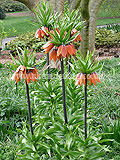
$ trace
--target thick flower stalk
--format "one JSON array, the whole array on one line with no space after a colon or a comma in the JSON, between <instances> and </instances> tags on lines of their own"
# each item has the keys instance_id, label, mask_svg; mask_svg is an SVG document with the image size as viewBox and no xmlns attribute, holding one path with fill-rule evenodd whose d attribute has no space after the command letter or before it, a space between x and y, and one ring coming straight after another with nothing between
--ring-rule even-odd
<instances>
[{"instance_id":1,"label":"thick flower stalk","mask_svg":"<svg viewBox=\"0 0 120 160\"><path fill-rule=\"evenodd\" d=\"M101 82L98 76L95 71L96 70L100 68L101 66L94 62L92 56L93 58L93 54L95 53L91 53L89 51L85 59L83 56L81 58L79 55L78 60L77 66L81 72L77 74L75 82L75 85L80 85L81 87L83 83L84 84L84 88L85 102L84 114L84 118L85 134L85 140L87 137L87 84L89 81L89 85L90 87L93 82L93 85L96 85L97 82L101 83ZM80 66L80 67L78 66L79 64Z\"/></svg>"},{"instance_id":2,"label":"thick flower stalk","mask_svg":"<svg viewBox=\"0 0 120 160\"><path fill-rule=\"evenodd\" d=\"M63 99L63 104L64 116L65 122L67 125L68 121L67 116L66 101L65 88L64 69L64 63L63 59L66 58L68 58L70 56L74 56L76 53L76 51L73 44L72 43L76 37L77 37L79 33L75 33L71 38L72 23L69 25L67 27L65 23L61 26L60 22L58 28L57 27L53 27L53 29L49 32L51 40L46 43L46 44L42 46L42 49L44 49L46 54L48 54L50 51L50 55L49 59L51 62L52 58L54 61L60 60L61 64L61 75L62 83Z\"/></svg>"},{"instance_id":3,"label":"thick flower stalk","mask_svg":"<svg viewBox=\"0 0 120 160\"><path fill-rule=\"evenodd\" d=\"M39 74L37 69L34 67L32 66L36 65L35 62L34 54L29 54L29 57L27 56L28 52L28 50L24 50L23 52L22 50L22 57L18 51L18 57L19 55L18 62L12 55L12 58L15 64L14 66L18 66L18 67L14 73L12 77L13 78L11 79L16 81L16 85L23 77L25 79L26 87L27 96L28 106L28 111L29 119L30 127L31 135L35 134L33 132L32 122L31 111L30 102L29 89L28 85L32 80L33 82L37 81L37 78L39 78Z\"/></svg>"},{"instance_id":4,"label":"thick flower stalk","mask_svg":"<svg viewBox=\"0 0 120 160\"><path fill-rule=\"evenodd\" d=\"M39 30L38 28L35 34L36 39L37 38L40 38L40 40L42 39L46 39L46 41L48 41L50 37L50 34L49 34L51 26L53 22L53 19L52 8L50 4L47 4L49 3L44 1L40 3L42 4L37 6L37 10L39 10L39 12L35 10L36 11L34 11L38 20L38 22L40 26ZM50 80L50 74L49 59L49 53L48 51L47 58L47 62L48 78L48 83ZM55 16L54 17L55 19Z\"/></svg>"}]
</instances>

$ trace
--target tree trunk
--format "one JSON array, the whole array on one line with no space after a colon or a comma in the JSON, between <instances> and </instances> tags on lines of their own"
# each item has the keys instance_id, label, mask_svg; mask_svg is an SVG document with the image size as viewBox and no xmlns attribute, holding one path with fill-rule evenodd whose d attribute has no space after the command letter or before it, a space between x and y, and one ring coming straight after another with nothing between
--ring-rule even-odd
<instances>
[{"instance_id":1,"label":"tree trunk","mask_svg":"<svg viewBox=\"0 0 120 160\"><path fill-rule=\"evenodd\" d=\"M89 4L90 0L81 0L81 12L82 20L85 21L85 25L83 29L82 30L81 34L83 41L81 43L81 52L85 57L87 53L87 52L89 49Z\"/></svg>"},{"instance_id":2,"label":"tree trunk","mask_svg":"<svg viewBox=\"0 0 120 160\"><path fill-rule=\"evenodd\" d=\"M96 24L97 15L100 7L103 1L104 0L91 0L90 2L89 9L90 13L89 11L90 15L90 19L89 23L90 21L89 26L89 48L91 52L93 52L95 48L95 38Z\"/></svg>"},{"instance_id":3,"label":"tree trunk","mask_svg":"<svg viewBox=\"0 0 120 160\"><path fill-rule=\"evenodd\" d=\"M70 6L70 9L71 11L77 9L80 5L81 0L73 0Z\"/></svg>"},{"instance_id":4,"label":"tree trunk","mask_svg":"<svg viewBox=\"0 0 120 160\"><path fill-rule=\"evenodd\" d=\"M50 0L51 4L52 4L53 8L55 11L63 13L64 9L64 0Z\"/></svg>"}]
</instances>

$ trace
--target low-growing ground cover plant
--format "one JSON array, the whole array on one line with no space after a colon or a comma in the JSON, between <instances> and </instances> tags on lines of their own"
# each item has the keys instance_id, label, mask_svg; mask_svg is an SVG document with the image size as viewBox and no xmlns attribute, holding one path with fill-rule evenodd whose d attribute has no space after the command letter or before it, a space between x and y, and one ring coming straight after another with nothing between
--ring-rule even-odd
<instances>
[{"instance_id":1,"label":"low-growing ground cover plant","mask_svg":"<svg viewBox=\"0 0 120 160\"><path fill-rule=\"evenodd\" d=\"M23 157L23 151L31 153L31 148L28 150L28 141L32 148L33 140L37 147L37 152L39 154L39 158L48 159L48 155L49 151L48 145L50 146L50 150L54 149L55 153L54 157L55 159L57 153L62 157L67 152L68 153L67 145L71 144L69 154L71 154L72 158L77 157L77 152L72 152L77 148L82 147L82 154L92 153L91 158L94 153L92 147L90 151L86 148L88 151L83 150L85 146L83 144L80 137L78 140L79 144L75 138L80 135L83 136L84 141L84 125L83 121L84 99L84 87L79 87L75 86L75 78L78 71L73 70L72 68L71 79L65 79L66 87L66 98L69 127L69 133L67 128L64 130L64 118L62 104L61 76L58 73L58 71L54 71L54 76L55 77L51 76L51 83L48 84L47 80L47 76L46 72L38 80L38 83L34 83L33 86L31 82L29 85L31 93L30 94L32 110L34 130L34 134L38 138L32 139L28 139L30 133L28 127L24 127L24 131L22 128L22 121L28 123L26 95L23 85L25 85L24 80L20 81L16 93L16 89L14 83L10 79L13 73L10 71L14 70L8 64L3 66L2 70L0 70L0 87L0 115L1 119L0 124L1 129L0 130L1 139L0 140L1 150L0 154L1 158L6 159L11 156L15 159L19 159L16 157L16 152L17 152L17 156L21 153ZM119 59L115 59L109 60L104 60L99 63L104 64L102 71L98 72L98 74L102 83L100 85L92 86L88 87L88 135L90 133L96 136L91 141L98 145L100 140L96 139L97 134L101 134L101 140L104 139L102 134L108 132L101 128L104 127L103 118L107 126L108 126L110 122L109 116L113 119L119 119L119 91L120 93L119 82L120 77L119 70ZM112 159L119 159L120 157L119 155L120 147L119 143L114 142L109 146L110 141L102 143L102 140L100 144L104 143L108 146L110 151L103 155L103 159L107 160ZM64 71L66 76L68 69L65 65ZM107 137L108 140L109 136L113 137L111 131L110 131ZM72 143L69 142L72 137ZM20 128L22 131L17 132ZM36 153L33 149L32 153ZM15 151L17 147L19 150ZM89 128L91 130L89 133ZM23 130L25 134L23 135ZM21 136L21 141L19 141ZM78 144L81 146L76 146ZM41 154L41 149L43 151ZM30 156L27 158L30 159ZM42 139L40 138L42 135ZM23 136L27 135L26 137Z\"/></svg>"}]
</instances>

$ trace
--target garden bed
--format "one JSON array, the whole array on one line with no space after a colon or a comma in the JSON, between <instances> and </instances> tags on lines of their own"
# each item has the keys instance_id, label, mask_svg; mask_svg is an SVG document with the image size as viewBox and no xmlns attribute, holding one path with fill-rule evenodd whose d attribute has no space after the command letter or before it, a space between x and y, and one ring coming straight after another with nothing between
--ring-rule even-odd
<instances>
[{"instance_id":1,"label":"garden bed","mask_svg":"<svg viewBox=\"0 0 120 160\"><path fill-rule=\"evenodd\" d=\"M108 49L109 48L104 47L102 48L96 49L96 55L99 61L100 60L108 58L110 59L115 57L118 58L120 57L120 47L118 48L112 47ZM4 64L8 62L12 62L12 60L10 56L10 50L6 50L1 52L0 53L0 63ZM39 52L37 52L35 58L36 56L36 59L37 61L46 54Z\"/></svg>"}]
</instances>

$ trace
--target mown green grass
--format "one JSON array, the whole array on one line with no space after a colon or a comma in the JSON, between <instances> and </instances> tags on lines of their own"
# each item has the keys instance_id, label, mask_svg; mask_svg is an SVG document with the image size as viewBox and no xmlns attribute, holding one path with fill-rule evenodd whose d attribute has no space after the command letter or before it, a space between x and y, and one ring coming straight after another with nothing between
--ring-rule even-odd
<instances>
[{"instance_id":1,"label":"mown green grass","mask_svg":"<svg viewBox=\"0 0 120 160\"><path fill-rule=\"evenodd\" d=\"M33 17L29 16L16 17L8 16L3 20L3 21L5 28L5 32L7 32L8 34L7 36L9 37L14 36L18 36L23 34L27 32L34 31L38 28L30 23L30 21L34 20L33 19ZM8 33L9 31L10 28L12 31L13 27L16 31L17 32L13 32ZM0 32L1 30L1 23L0 25Z\"/></svg>"},{"instance_id":2,"label":"mown green grass","mask_svg":"<svg viewBox=\"0 0 120 160\"><path fill-rule=\"evenodd\" d=\"M97 19L97 21L96 25L106 25L111 24L120 23L120 18L115 18L111 19Z\"/></svg>"},{"instance_id":3,"label":"mown green grass","mask_svg":"<svg viewBox=\"0 0 120 160\"><path fill-rule=\"evenodd\" d=\"M5 28L5 32L7 32L7 37L18 36L23 34L27 32L36 31L36 29L40 26L35 26L30 23L30 21L33 21L34 20L32 16L24 16L16 17L10 16L6 16L6 17L3 21ZM109 24L120 23L120 19L118 18L114 18L116 19L98 19L96 24L99 25L104 25ZM105 12L99 12L101 13L97 16L100 17L104 17L108 16L108 15L112 17L111 13L110 15L109 13L107 16ZM17 31L15 32L10 32L9 34L9 29L11 30L15 29ZM1 23L0 25L0 33L1 31Z\"/></svg>"}]
</instances>

